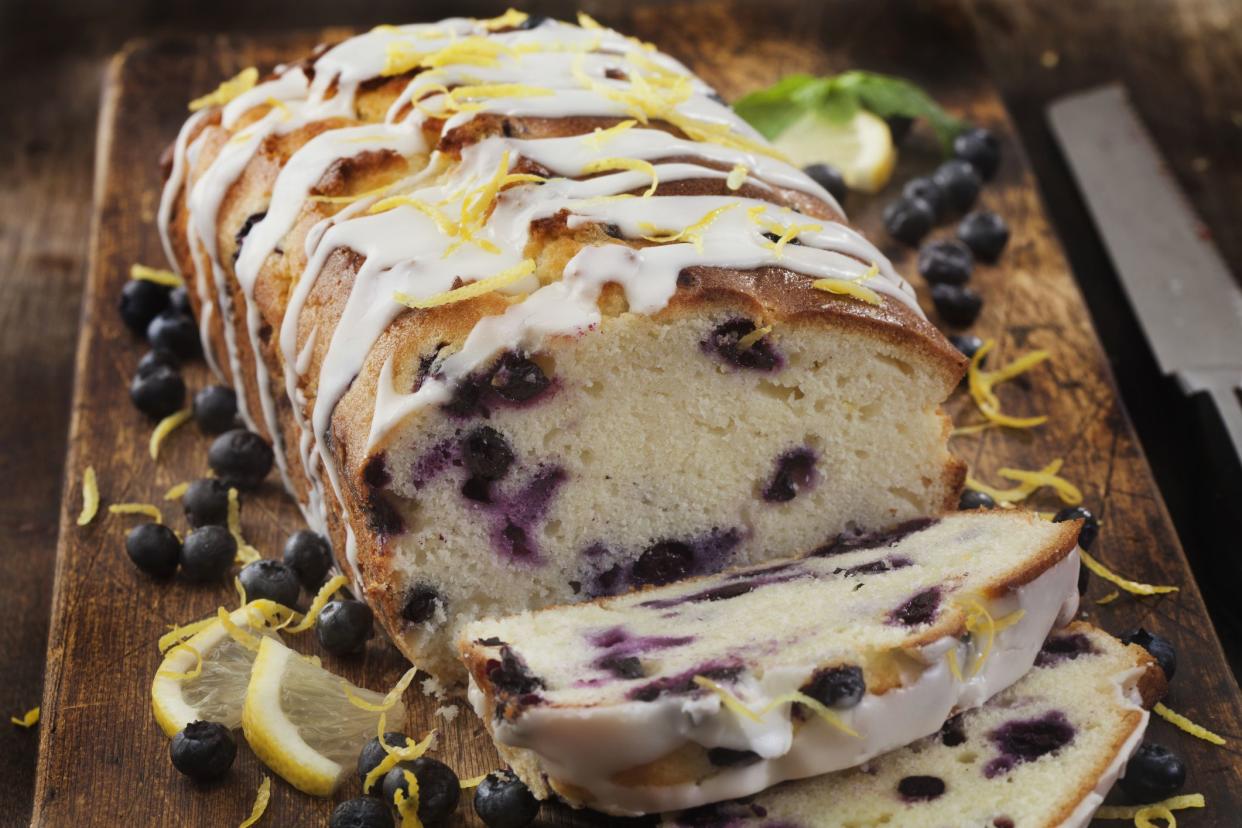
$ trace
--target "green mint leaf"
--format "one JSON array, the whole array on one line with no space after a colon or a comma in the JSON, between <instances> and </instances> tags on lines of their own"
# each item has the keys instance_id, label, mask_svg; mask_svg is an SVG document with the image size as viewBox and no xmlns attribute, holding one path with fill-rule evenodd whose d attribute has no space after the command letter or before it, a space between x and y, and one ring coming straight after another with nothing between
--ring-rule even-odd
<instances>
[{"instance_id":1,"label":"green mint leaf","mask_svg":"<svg viewBox=\"0 0 1242 828\"><path fill-rule=\"evenodd\" d=\"M796 92L794 97L804 102L806 108L832 123L840 125L849 122L859 109L859 100L851 91L841 85L835 77L828 77L819 79L802 87Z\"/></svg>"},{"instance_id":2,"label":"green mint leaf","mask_svg":"<svg viewBox=\"0 0 1242 828\"><path fill-rule=\"evenodd\" d=\"M851 71L838 76L838 83L856 95L860 105L879 116L886 118L897 116L927 119L935 131L944 152L949 153L954 138L967 126L966 122L949 114L918 86L904 79L882 74L860 71Z\"/></svg>"},{"instance_id":3,"label":"green mint leaf","mask_svg":"<svg viewBox=\"0 0 1242 828\"><path fill-rule=\"evenodd\" d=\"M806 74L794 74L785 77L770 87L748 94L733 104L733 110L768 139L774 139L808 110L802 90L809 86L820 83L818 79Z\"/></svg>"}]
</instances>

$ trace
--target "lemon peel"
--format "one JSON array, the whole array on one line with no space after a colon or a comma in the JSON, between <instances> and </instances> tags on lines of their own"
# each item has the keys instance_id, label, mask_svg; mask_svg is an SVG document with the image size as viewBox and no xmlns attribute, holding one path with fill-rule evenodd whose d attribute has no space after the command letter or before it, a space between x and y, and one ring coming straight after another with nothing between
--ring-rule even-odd
<instances>
[{"instance_id":1,"label":"lemon peel","mask_svg":"<svg viewBox=\"0 0 1242 828\"><path fill-rule=\"evenodd\" d=\"M164 501L173 501L181 499L189 488L190 482L184 481L174 485L167 489L163 496Z\"/></svg>"},{"instance_id":2,"label":"lemon peel","mask_svg":"<svg viewBox=\"0 0 1242 828\"><path fill-rule=\"evenodd\" d=\"M507 269L495 275L425 299L421 299L399 291L394 293L394 300L412 309L427 309L463 301L481 296L512 284L534 273L536 264L533 259L526 259L515 267Z\"/></svg>"},{"instance_id":3,"label":"lemon peel","mask_svg":"<svg viewBox=\"0 0 1242 828\"><path fill-rule=\"evenodd\" d=\"M244 565L258 560L262 557L258 550L249 544L242 535L240 519L240 507L238 491L235 487L229 487L227 497L228 501L227 510L227 526L237 545L236 561Z\"/></svg>"},{"instance_id":4,"label":"lemon peel","mask_svg":"<svg viewBox=\"0 0 1242 828\"><path fill-rule=\"evenodd\" d=\"M342 680L342 685L346 696L351 704L360 709L370 712L382 713L392 708L399 700L401 696L416 676L417 668L410 668L397 682L380 703L376 704L367 701L357 696L348 682Z\"/></svg>"},{"instance_id":5,"label":"lemon peel","mask_svg":"<svg viewBox=\"0 0 1242 828\"><path fill-rule=\"evenodd\" d=\"M313 627L319 614L333 594L348 585L349 579L342 575L337 575L324 584L316 595L302 620L293 626L288 627L287 630L292 633L297 633L305 631Z\"/></svg>"},{"instance_id":6,"label":"lemon peel","mask_svg":"<svg viewBox=\"0 0 1242 828\"><path fill-rule=\"evenodd\" d=\"M82 490L82 508L76 522L77 526L86 526L92 521L98 512L100 497L95 470L92 466L88 466L83 473Z\"/></svg>"},{"instance_id":7,"label":"lemon peel","mask_svg":"<svg viewBox=\"0 0 1242 828\"><path fill-rule=\"evenodd\" d=\"M1143 595L1164 594L1179 591L1179 586L1164 586L1145 584L1124 578L1114 573L1098 561L1085 550L1080 548L1079 552L1082 562L1091 572L1117 586L1121 589L1132 594Z\"/></svg>"},{"instance_id":8,"label":"lemon peel","mask_svg":"<svg viewBox=\"0 0 1242 828\"><path fill-rule=\"evenodd\" d=\"M744 165L739 163L734 165L726 178L726 186L729 190L734 191L738 190L744 183L749 173L748 168Z\"/></svg>"},{"instance_id":9,"label":"lemon peel","mask_svg":"<svg viewBox=\"0 0 1242 828\"><path fill-rule=\"evenodd\" d=\"M640 159L611 157L592 160L581 169L581 174L585 175L602 172L627 171L641 172L651 176L651 183L641 197L649 197L655 193L658 187L659 179L655 166L648 161Z\"/></svg>"},{"instance_id":10,"label":"lemon peel","mask_svg":"<svg viewBox=\"0 0 1242 828\"><path fill-rule=\"evenodd\" d=\"M153 268L145 265L135 263L131 266L130 275L131 280L145 280L161 285L175 288L184 286L184 279L170 270Z\"/></svg>"},{"instance_id":11,"label":"lemon peel","mask_svg":"<svg viewBox=\"0 0 1242 828\"><path fill-rule=\"evenodd\" d=\"M393 184L388 184L364 192L351 195L335 196L331 196L319 194L314 194L307 197L307 201L311 203L336 204L347 204L367 198L380 195L390 190Z\"/></svg>"},{"instance_id":12,"label":"lemon peel","mask_svg":"<svg viewBox=\"0 0 1242 828\"><path fill-rule=\"evenodd\" d=\"M489 31L493 31L497 29L509 28L519 26L529 18L528 14L509 7L503 14L493 18L480 20L477 22L485 29Z\"/></svg>"},{"instance_id":13,"label":"lemon peel","mask_svg":"<svg viewBox=\"0 0 1242 828\"><path fill-rule=\"evenodd\" d=\"M1120 591L1114 589L1113 591L1104 596L1095 600L1096 605L1106 605L1112 603L1120 597Z\"/></svg>"},{"instance_id":14,"label":"lemon peel","mask_svg":"<svg viewBox=\"0 0 1242 828\"><path fill-rule=\"evenodd\" d=\"M178 626L174 626L157 641L158 652L165 653L177 642L188 639L215 623L217 617L213 615L201 620Z\"/></svg>"},{"instance_id":15,"label":"lemon peel","mask_svg":"<svg viewBox=\"0 0 1242 828\"><path fill-rule=\"evenodd\" d=\"M736 345L737 350L742 351L748 350L756 344L760 340L772 332L772 325L766 325L752 331L739 339Z\"/></svg>"},{"instance_id":16,"label":"lemon peel","mask_svg":"<svg viewBox=\"0 0 1242 828\"><path fill-rule=\"evenodd\" d=\"M420 757L434 745L439 732L433 729L419 742L415 743L407 738L404 746L397 748L391 747L384 737L386 730L386 711L381 713L377 725L377 738L386 755L363 779L363 793L367 793L394 767L400 762L411 761Z\"/></svg>"},{"instance_id":17,"label":"lemon peel","mask_svg":"<svg viewBox=\"0 0 1242 828\"><path fill-rule=\"evenodd\" d=\"M402 774L404 780L410 793L406 794L405 790L398 788L394 795L394 804L400 818L400 828L423 828L422 824L417 815L419 802L419 788L416 776L409 769L403 769Z\"/></svg>"},{"instance_id":18,"label":"lemon peel","mask_svg":"<svg viewBox=\"0 0 1242 828\"><path fill-rule=\"evenodd\" d=\"M168 678L179 681L196 678L202 673L203 665L203 655L198 649L186 642L180 642L168 649L167 656L178 650L185 650L191 653L196 659L195 665L191 670L182 672L162 669L157 670L156 676Z\"/></svg>"},{"instance_id":19,"label":"lemon peel","mask_svg":"<svg viewBox=\"0 0 1242 828\"><path fill-rule=\"evenodd\" d=\"M261 818L265 812L270 801L271 783L270 778L265 775L257 791L256 798L250 814L244 821L240 823L238 828L248 828L256 824Z\"/></svg>"},{"instance_id":20,"label":"lemon peel","mask_svg":"<svg viewBox=\"0 0 1242 828\"><path fill-rule=\"evenodd\" d=\"M152 433L149 442L149 453L152 460L158 460L160 448L166 436L192 418L192 410L188 407L164 418L157 424Z\"/></svg>"},{"instance_id":21,"label":"lemon peel","mask_svg":"<svg viewBox=\"0 0 1242 828\"><path fill-rule=\"evenodd\" d=\"M750 709L739 699L718 683L704 676L695 676L692 681L699 686L709 690L718 696L724 706L732 712L759 724L765 716L773 710L786 704L799 703L808 707L832 726L856 738L859 734L843 722L837 714L817 700L803 693L795 691L781 695L773 699L763 708L757 712Z\"/></svg>"},{"instance_id":22,"label":"lemon peel","mask_svg":"<svg viewBox=\"0 0 1242 828\"><path fill-rule=\"evenodd\" d=\"M1125 806L1103 806L1096 811L1093 818L1105 820L1122 820L1137 819L1143 812L1148 811L1146 817L1150 818L1153 814L1148 810L1160 808L1172 811L1194 808L1202 808L1206 806L1206 801L1202 794L1196 793L1176 796L1151 805Z\"/></svg>"},{"instance_id":23,"label":"lemon peel","mask_svg":"<svg viewBox=\"0 0 1242 828\"><path fill-rule=\"evenodd\" d=\"M21 717L15 716L10 717L11 723L17 726L25 728L30 728L37 724L40 718L41 712L41 708L37 706L28 710Z\"/></svg>"},{"instance_id":24,"label":"lemon peel","mask_svg":"<svg viewBox=\"0 0 1242 828\"><path fill-rule=\"evenodd\" d=\"M990 422L1013 428L1029 428L1043 424L1048 418L1044 415L1022 418L1005 414L1001 409L1000 401L993 388L1002 382L1015 378L1050 358L1050 354L1043 350L1032 351L1015 360L1005 367L991 371L983 371L981 367L983 359L995 346L995 340L990 339L985 341L970 359L967 372L968 391L978 410Z\"/></svg>"},{"instance_id":25,"label":"lemon peel","mask_svg":"<svg viewBox=\"0 0 1242 828\"><path fill-rule=\"evenodd\" d=\"M1034 471L1005 468L998 470L997 474L1010 480L1017 481L1018 485L1009 489L1000 489L986 484L972 476L968 475L965 482L967 488L987 494L998 503L1011 504L1023 501L1041 488L1048 487L1053 488L1063 502L1074 506L1082 502L1082 492L1071 483L1058 475L1064 461L1058 457L1040 470Z\"/></svg>"},{"instance_id":26,"label":"lemon peel","mask_svg":"<svg viewBox=\"0 0 1242 828\"><path fill-rule=\"evenodd\" d=\"M262 642L259 637L243 629L233 621L228 611L221 606L217 611L217 618L225 629L229 637L245 648L257 653Z\"/></svg>"},{"instance_id":27,"label":"lemon peel","mask_svg":"<svg viewBox=\"0 0 1242 828\"><path fill-rule=\"evenodd\" d=\"M461 779L459 784L461 789L468 789L477 787L486 779L489 774L483 774L481 775L462 780Z\"/></svg>"},{"instance_id":28,"label":"lemon peel","mask_svg":"<svg viewBox=\"0 0 1242 828\"><path fill-rule=\"evenodd\" d=\"M878 293L867 287L862 283L878 275L879 269L877 265L873 263L864 273L853 279L822 278L812 282L811 287L818 290L841 295L847 295L871 305L880 305L883 301Z\"/></svg>"},{"instance_id":29,"label":"lemon peel","mask_svg":"<svg viewBox=\"0 0 1242 828\"><path fill-rule=\"evenodd\" d=\"M589 134L583 136L584 140L592 144L595 149L601 149L603 144L612 139L621 133L634 127L638 122L633 119L627 119L620 122L611 127L605 129L597 127Z\"/></svg>"},{"instance_id":30,"label":"lemon peel","mask_svg":"<svg viewBox=\"0 0 1242 828\"><path fill-rule=\"evenodd\" d=\"M136 502L126 502L109 505L108 509L110 514L141 514L152 518L158 523L163 523L162 517L162 513L158 507L153 504Z\"/></svg>"},{"instance_id":31,"label":"lemon peel","mask_svg":"<svg viewBox=\"0 0 1242 828\"><path fill-rule=\"evenodd\" d=\"M1218 746L1227 745L1227 740L1215 733L1195 723L1186 717L1172 710L1159 701L1153 708L1153 712L1183 731L1198 738Z\"/></svg>"},{"instance_id":32,"label":"lemon peel","mask_svg":"<svg viewBox=\"0 0 1242 828\"><path fill-rule=\"evenodd\" d=\"M712 223L722 214L736 207L736 202L712 210L705 214L697 221L676 232L659 232L656 226L648 222L639 222L639 229L648 234L641 237L646 240L662 244L683 241L690 241L699 253L703 250L703 234Z\"/></svg>"},{"instance_id":33,"label":"lemon peel","mask_svg":"<svg viewBox=\"0 0 1242 828\"><path fill-rule=\"evenodd\" d=\"M255 86L259 77L258 70L254 67L248 67L232 78L223 82L213 91L191 101L188 106L190 111L196 111L212 106L222 106Z\"/></svg>"}]
</instances>

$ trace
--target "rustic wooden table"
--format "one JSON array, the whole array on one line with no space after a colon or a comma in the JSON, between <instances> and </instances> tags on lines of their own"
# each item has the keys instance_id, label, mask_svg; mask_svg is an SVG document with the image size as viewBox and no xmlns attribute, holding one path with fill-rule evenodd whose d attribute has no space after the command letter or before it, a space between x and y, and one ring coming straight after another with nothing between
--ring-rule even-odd
<instances>
[{"instance_id":1,"label":"rustic wooden table","mask_svg":"<svg viewBox=\"0 0 1242 828\"><path fill-rule=\"evenodd\" d=\"M130 36L174 31L253 30L333 24L366 25L400 18L402 4L385 0L358 12L317 0L256 5L238 2L131 4L53 2L8 3L0 14L0 60L7 129L0 133L0 157L5 165L0 187L0 387L7 389L0 413L0 589L6 610L0 632L0 712L25 710L40 699L56 529L91 201L95 126L103 61ZM1012 113L1149 456L1232 655L1242 647L1220 566L1220 538L1230 537L1216 507L1231 496L1213 475L1212 455L1202 459L1198 411L1161 380L1047 135L1041 109L1056 94L1119 78L1125 81L1170 162L1236 273L1242 273L1242 211L1234 195L1242 189L1242 154L1235 152L1242 134L1242 6L1228 0L1069 3L1034 0L972 0L966 4L986 61ZM0 727L0 800L11 804L0 813L3 824L24 824L29 818L37 733ZM443 3L455 13L486 14L496 3ZM529 3L565 17L577 3ZM581 4L607 21L606 3ZM437 17L432 3L420 6L421 16Z\"/></svg>"}]
</instances>

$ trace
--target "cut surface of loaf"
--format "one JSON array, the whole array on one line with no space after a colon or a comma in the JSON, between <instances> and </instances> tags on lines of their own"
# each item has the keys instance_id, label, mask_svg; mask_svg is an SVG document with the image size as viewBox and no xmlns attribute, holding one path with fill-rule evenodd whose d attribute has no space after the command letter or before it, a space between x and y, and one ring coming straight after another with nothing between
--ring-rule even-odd
<instances>
[{"instance_id":1,"label":"cut surface of loaf","mask_svg":"<svg viewBox=\"0 0 1242 828\"><path fill-rule=\"evenodd\" d=\"M953 711L979 705L1026 673L1052 627L1068 622L1078 606L1076 524L1047 522L1032 514L992 510L915 520L872 535L845 536L805 556L605 599L474 623L466 628L460 649L471 675L471 700L511 765L538 791L547 786L570 802L613 813L653 813L751 794L781 781L849 767L935 731Z\"/></svg>"},{"instance_id":2,"label":"cut surface of loaf","mask_svg":"<svg viewBox=\"0 0 1242 828\"><path fill-rule=\"evenodd\" d=\"M583 18L580 27L514 12L495 19L381 27L286 65L221 105L196 111L178 135L159 216L167 254L187 280L210 362L236 387L246 423L275 443L279 470L314 528L329 533L342 568L354 578L392 639L415 663L449 683L464 678L451 647L463 624L476 617L573 601L770 558L777 549L811 548L847 529L870 529L953 505L964 469L946 450L948 422L939 408L964 370L962 358L924 318L910 289L879 251L848 226L832 197L773 150L679 62Z\"/></svg>"},{"instance_id":3,"label":"cut surface of loaf","mask_svg":"<svg viewBox=\"0 0 1242 828\"><path fill-rule=\"evenodd\" d=\"M862 767L778 786L747 801L720 804L665 818L666 826L782 826L786 828L840 828L889 824L906 828L942 828L946 826L1009 826L1013 828L1080 828L1087 825L1141 741L1148 722L1148 709L1165 694L1165 677L1147 653L1083 622L1076 622L1051 636L1027 676L984 706L949 719L937 734L875 759Z\"/></svg>"}]
</instances>

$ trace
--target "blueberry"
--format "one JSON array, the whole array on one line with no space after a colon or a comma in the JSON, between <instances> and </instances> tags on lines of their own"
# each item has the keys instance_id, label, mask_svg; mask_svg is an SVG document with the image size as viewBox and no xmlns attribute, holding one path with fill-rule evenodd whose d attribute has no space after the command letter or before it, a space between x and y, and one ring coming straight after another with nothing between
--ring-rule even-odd
<instances>
[{"instance_id":1,"label":"blueberry","mask_svg":"<svg viewBox=\"0 0 1242 828\"><path fill-rule=\"evenodd\" d=\"M170 743L170 757L173 765L181 773L197 781L209 781L221 778L231 767L237 754L237 745L228 727L218 722L196 721L189 724L175 735Z\"/></svg>"},{"instance_id":2,"label":"blueberry","mask_svg":"<svg viewBox=\"0 0 1242 828\"><path fill-rule=\"evenodd\" d=\"M392 810L388 805L373 797L364 796L339 803L333 811L330 819L329 828L395 828Z\"/></svg>"},{"instance_id":3,"label":"blueberry","mask_svg":"<svg viewBox=\"0 0 1242 828\"><path fill-rule=\"evenodd\" d=\"M740 368L767 372L780 368L783 363L782 357L774 348L770 337L762 337L744 349L739 347L739 342L757 329L757 325L750 319L743 317L736 317L727 320L714 327L700 343L704 351L717 356L730 364Z\"/></svg>"},{"instance_id":4,"label":"blueberry","mask_svg":"<svg viewBox=\"0 0 1242 828\"><path fill-rule=\"evenodd\" d=\"M654 544L642 553L633 568L633 580L638 585L662 585L688 577L692 572L694 560L694 552L688 545L675 541L661 541Z\"/></svg>"},{"instance_id":5,"label":"blueberry","mask_svg":"<svg viewBox=\"0 0 1242 828\"><path fill-rule=\"evenodd\" d=\"M475 812L488 828L523 828L533 822L540 809L540 803L521 780L511 770L500 770L489 773L476 789L473 802Z\"/></svg>"},{"instance_id":6,"label":"blueberry","mask_svg":"<svg viewBox=\"0 0 1242 828\"><path fill-rule=\"evenodd\" d=\"M753 764L762 758L756 752L749 750L741 750L719 747L713 747L706 751L708 761L712 765L718 767L735 767Z\"/></svg>"},{"instance_id":7,"label":"blueberry","mask_svg":"<svg viewBox=\"0 0 1242 828\"><path fill-rule=\"evenodd\" d=\"M402 610L402 617L412 623L424 623L432 620L436 614L437 607L443 607L444 602L439 592L434 588L426 584L415 584L407 594Z\"/></svg>"},{"instance_id":8,"label":"blueberry","mask_svg":"<svg viewBox=\"0 0 1242 828\"><path fill-rule=\"evenodd\" d=\"M966 334L960 335L950 335L948 338L951 344L968 359L972 359L976 353L984 344L983 340L978 336ZM981 365L986 362L986 357L981 361Z\"/></svg>"},{"instance_id":9,"label":"blueberry","mask_svg":"<svg viewBox=\"0 0 1242 828\"><path fill-rule=\"evenodd\" d=\"M131 529L126 538L126 550L130 558L139 569L155 578L169 578L175 573L180 558L181 543L173 531L161 523L143 523Z\"/></svg>"},{"instance_id":10,"label":"blueberry","mask_svg":"<svg viewBox=\"0 0 1242 828\"><path fill-rule=\"evenodd\" d=\"M147 375L157 368L163 366L175 371L180 370L180 361L175 354L166 349L151 349L137 362L136 375L140 377Z\"/></svg>"},{"instance_id":11,"label":"blueberry","mask_svg":"<svg viewBox=\"0 0 1242 828\"><path fill-rule=\"evenodd\" d=\"M372 737L363 747L359 755L357 765L357 773L360 780L365 785L366 776L385 759L388 754L380 744L379 737ZM407 746L410 742L409 737L402 733L393 731L384 732L384 742L391 748L398 749ZM371 791L364 787L363 794L371 795ZM381 778L377 783L383 783Z\"/></svg>"},{"instance_id":12,"label":"blueberry","mask_svg":"<svg viewBox=\"0 0 1242 828\"><path fill-rule=\"evenodd\" d=\"M846 709L856 706L862 699L866 690L865 679L861 668L856 665L845 665L818 670L813 674L810 681L799 691L829 707Z\"/></svg>"},{"instance_id":13,"label":"blueberry","mask_svg":"<svg viewBox=\"0 0 1242 828\"><path fill-rule=\"evenodd\" d=\"M461 450L462 460L468 472L475 477L490 481L501 479L508 471L514 460L514 454L505 438L495 429L489 426L480 426L469 432L461 441Z\"/></svg>"},{"instance_id":14,"label":"blueberry","mask_svg":"<svg viewBox=\"0 0 1242 828\"><path fill-rule=\"evenodd\" d=\"M903 777L898 784L898 791L904 801L910 802L929 801L937 798L944 794L946 787L944 780L935 776L921 775Z\"/></svg>"},{"instance_id":15,"label":"blueberry","mask_svg":"<svg viewBox=\"0 0 1242 828\"><path fill-rule=\"evenodd\" d=\"M990 180L994 175L999 165L1001 154L999 141L993 133L983 128L972 128L961 133L953 141L953 152L956 157L971 164L984 180Z\"/></svg>"},{"instance_id":16,"label":"blueberry","mask_svg":"<svg viewBox=\"0 0 1242 828\"><path fill-rule=\"evenodd\" d=\"M971 164L960 159L952 159L941 164L934 172L932 177L935 182L945 193L948 206L955 211L964 212L972 206L978 195L981 185L979 174Z\"/></svg>"},{"instance_id":17,"label":"blueberry","mask_svg":"<svg viewBox=\"0 0 1242 828\"><path fill-rule=\"evenodd\" d=\"M935 212L931 205L923 199L902 197L888 204L883 211L883 223L890 234L897 240L911 246L916 246L931 229L935 221Z\"/></svg>"},{"instance_id":18,"label":"blueberry","mask_svg":"<svg viewBox=\"0 0 1242 828\"><path fill-rule=\"evenodd\" d=\"M283 563L292 569L307 592L315 592L322 584L332 566L331 548L327 539L318 533L308 530L300 530L289 537L283 548Z\"/></svg>"},{"instance_id":19,"label":"blueberry","mask_svg":"<svg viewBox=\"0 0 1242 828\"><path fill-rule=\"evenodd\" d=\"M232 429L216 438L208 451L208 463L219 479L227 486L243 489L252 489L258 486L270 471L274 458L272 449L260 436L245 429Z\"/></svg>"},{"instance_id":20,"label":"blueberry","mask_svg":"<svg viewBox=\"0 0 1242 828\"><path fill-rule=\"evenodd\" d=\"M193 398L193 415L196 423L203 432L210 434L219 434L236 426L237 410L237 398L234 390L222 385L212 385L200 390Z\"/></svg>"},{"instance_id":21,"label":"blueberry","mask_svg":"<svg viewBox=\"0 0 1242 828\"><path fill-rule=\"evenodd\" d=\"M278 604L291 608L296 606L300 591L298 582L294 572L282 563L274 560L266 559L252 562L244 567L238 575L248 601L259 599L268 599Z\"/></svg>"},{"instance_id":22,"label":"blueberry","mask_svg":"<svg viewBox=\"0 0 1242 828\"><path fill-rule=\"evenodd\" d=\"M995 500L989 495L983 492L968 489L963 492L959 500L958 509L963 510L986 509L995 508L996 504Z\"/></svg>"},{"instance_id":23,"label":"blueberry","mask_svg":"<svg viewBox=\"0 0 1242 828\"><path fill-rule=\"evenodd\" d=\"M178 411L184 404L186 389L184 382L179 373L174 369L161 365L150 369L145 375L141 374L134 377L130 385L130 398L135 407L144 414L155 419L161 419Z\"/></svg>"},{"instance_id":24,"label":"blueberry","mask_svg":"<svg viewBox=\"0 0 1242 828\"><path fill-rule=\"evenodd\" d=\"M997 259L1009 240L1010 231L1004 219L994 212L986 210L977 210L966 215L958 225L957 235L982 261L992 262Z\"/></svg>"},{"instance_id":25,"label":"blueberry","mask_svg":"<svg viewBox=\"0 0 1242 828\"><path fill-rule=\"evenodd\" d=\"M409 788L404 776L404 770L412 771L418 783L418 802L417 815L420 821L428 825L442 824L456 810L460 797L460 782L453 770L440 761L425 756L408 763L404 763L394 768L383 778L383 800L392 804L399 789L409 796Z\"/></svg>"},{"instance_id":26,"label":"blueberry","mask_svg":"<svg viewBox=\"0 0 1242 828\"><path fill-rule=\"evenodd\" d=\"M187 288L183 286L172 290L169 295L169 307L176 312L187 315L192 315L192 308Z\"/></svg>"},{"instance_id":27,"label":"blueberry","mask_svg":"<svg viewBox=\"0 0 1242 828\"><path fill-rule=\"evenodd\" d=\"M228 506L228 487L216 478L202 478L191 483L182 498L183 506L188 523L193 528L211 525L227 526Z\"/></svg>"},{"instance_id":28,"label":"blueberry","mask_svg":"<svg viewBox=\"0 0 1242 828\"><path fill-rule=\"evenodd\" d=\"M220 580L227 573L233 562L237 551L237 543L229 530L223 526L207 525L192 531L188 534L182 546L180 561L183 575L191 581L203 582Z\"/></svg>"},{"instance_id":29,"label":"blueberry","mask_svg":"<svg viewBox=\"0 0 1242 828\"><path fill-rule=\"evenodd\" d=\"M930 205L937 220L944 216L948 207L947 197L943 189L932 178L920 176L911 179L903 186L902 195L908 199L922 199Z\"/></svg>"},{"instance_id":30,"label":"blueberry","mask_svg":"<svg viewBox=\"0 0 1242 828\"><path fill-rule=\"evenodd\" d=\"M192 317L167 309L152 319L146 330L147 340L152 347L168 349L183 359L191 358L199 353L200 348L199 331Z\"/></svg>"},{"instance_id":31,"label":"blueberry","mask_svg":"<svg viewBox=\"0 0 1242 828\"><path fill-rule=\"evenodd\" d=\"M804 173L826 190L839 203L843 203L846 197L848 189L844 179L840 172L834 167L821 163L815 163L803 168Z\"/></svg>"},{"instance_id":32,"label":"blueberry","mask_svg":"<svg viewBox=\"0 0 1242 828\"><path fill-rule=\"evenodd\" d=\"M969 247L957 240L937 240L924 245L919 253L917 264L919 272L928 282L961 285L969 280L973 267L973 257Z\"/></svg>"},{"instance_id":33,"label":"blueberry","mask_svg":"<svg viewBox=\"0 0 1242 828\"><path fill-rule=\"evenodd\" d=\"M1164 746L1151 742L1144 742L1135 753L1126 765L1124 775L1120 780L1120 786L1130 799L1145 804L1163 800L1174 795L1184 786L1186 778L1186 765L1178 755Z\"/></svg>"},{"instance_id":34,"label":"blueberry","mask_svg":"<svg viewBox=\"0 0 1242 828\"><path fill-rule=\"evenodd\" d=\"M331 655L342 656L357 652L363 648L367 640L371 637L374 617L371 608L361 601L346 599L331 601L324 606L316 620L316 630L318 639L322 647Z\"/></svg>"},{"instance_id":35,"label":"blueberry","mask_svg":"<svg viewBox=\"0 0 1242 828\"><path fill-rule=\"evenodd\" d=\"M1098 536L1100 527L1099 521L1090 510L1080 506L1064 508L1056 513L1053 518L1053 522L1061 522L1069 520L1079 519L1083 521L1079 532L1078 543L1083 549L1090 549Z\"/></svg>"},{"instance_id":36,"label":"blueberry","mask_svg":"<svg viewBox=\"0 0 1242 828\"><path fill-rule=\"evenodd\" d=\"M1177 668L1177 657L1175 648L1169 640L1157 634L1151 633L1141 627L1122 635L1121 640L1127 644L1137 644L1146 650L1157 661L1165 675L1166 680L1172 680Z\"/></svg>"},{"instance_id":37,"label":"blueberry","mask_svg":"<svg viewBox=\"0 0 1242 828\"><path fill-rule=\"evenodd\" d=\"M549 18L543 15L533 15L528 15L523 22L514 27L517 30L528 30L537 28L547 22Z\"/></svg>"},{"instance_id":38,"label":"blueberry","mask_svg":"<svg viewBox=\"0 0 1242 828\"><path fill-rule=\"evenodd\" d=\"M124 324L137 334L144 335L150 322L169 306L169 288L144 279L131 279L122 287L119 303L119 312Z\"/></svg>"},{"instance_id":39,"label":"blueberry","mask_svg":"<svg viewBox=\"0 0 1242 828\"><path fill-rule=\"evenodd\" d=\"M965 286L941 283L932 286L931 295L936 311L948 324L958 327L967 327L974 323L980 314L983 303L982 297L974 290Z\"/></svg>"},{"instance_id":40,"label":"blueberry","mask_svg":"<svg viewBox=\"0 0 1242 828\"><path fill-rule=\"evenodd\" d=\"M490 385L499 396L511 402L524 402L530 400L544 392L551 384L549 379L537 363L523 355L507 351L501 358L491 378Z\"/></svg>"}]
</instances>

